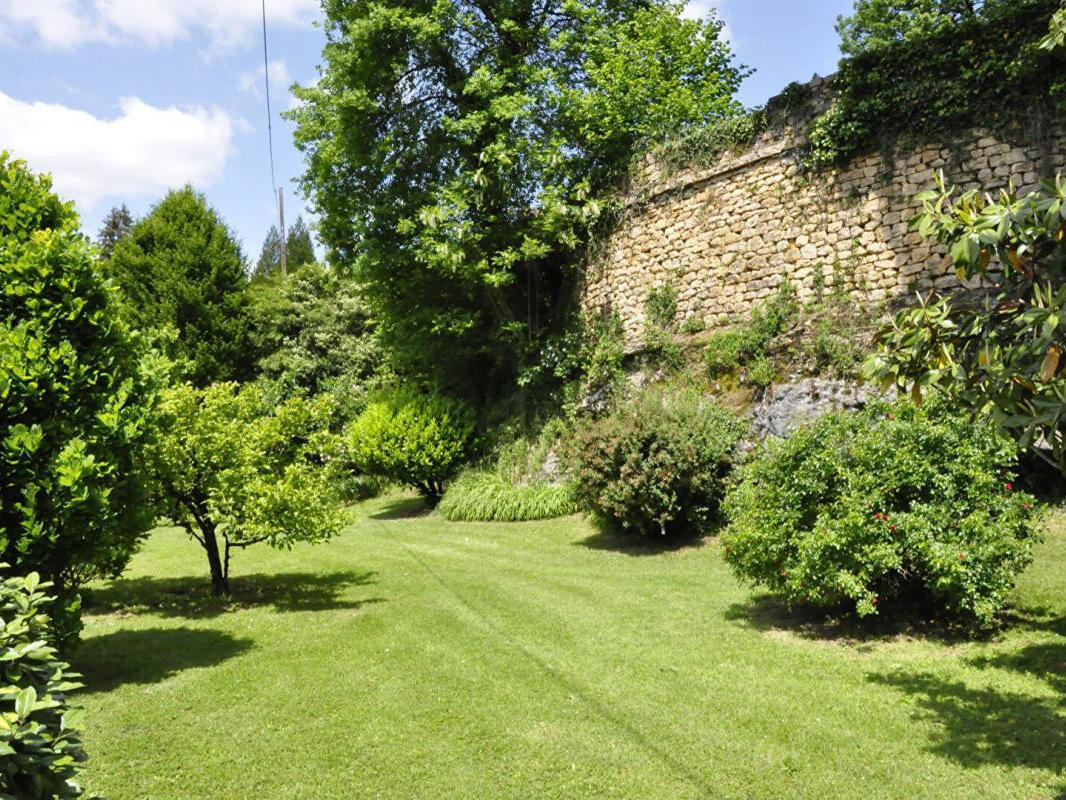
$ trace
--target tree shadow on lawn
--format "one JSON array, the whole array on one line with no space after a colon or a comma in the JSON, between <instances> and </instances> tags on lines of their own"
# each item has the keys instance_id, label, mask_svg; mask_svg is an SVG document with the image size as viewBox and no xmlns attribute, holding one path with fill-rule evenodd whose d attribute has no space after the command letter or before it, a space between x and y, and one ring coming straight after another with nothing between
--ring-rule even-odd
<instances>
[{"instance_id":1,"label":"tree shadow on lawn","mask_svg":"<svg viewBox=\"0 0 1066 800\"><path fill-rule=\"evenodd\" d=\"M121 630L84 639L74 654L74 668L82 674L87 693L106 692L124 684L150 684L160 682L185 669L213 666L250 650L253 644L251 639L235 637L220 631L182 627L171 629Z\"/></svg>"},{"instance_id":2,"label":"tree shadow on lawn","mask_svg":"<svg viewBox=\"0 0 1066 800\"><path fill-rule=\"evenodd\" d=\"M408 497L393 502L377 513L370 515L371 519L382 521L390 521L424 517L430 515L434 510L423 497Z\"/></svg>"},{"instance_id":3,"label":"tree shadow on lawn","mask_svg":"<svg viewBox=\"0 0 1066 800\"><path fill-rule=\"evenodd\" d=\"M342 594L350 588L368 586L375 583L373 572L342 571L328 574L310 573L256 574L231 578L231 594L226 597L213 597L207 576L188 576L177 578L118 578L102 588L85 591L84 605L88 614L127 614L150 613L168 617L209 618L237 609L267 606L278 612L341 610L355 610L367 604L385 602L383 598L352 600L343 598Z\"/></svg>"},{"instance_id":4,"label":"tree shadow on lawn","mask_svg":"<svg viewBox=\"0 0 1066 800\"><path fill-rule=\"evenodd\" d=\"M930 751L968 768L992 765L1050 770L1061 776L1066 750L1066 718L1062 699L1036 697L989 687L975 688L964 683L924 672L911 674L894 672L868 676L871 682L892 688L911 696L916 707L915 719L930 722ZM1056 788L1066 792L1066 784Z\"/></svg>"}]
</instances>

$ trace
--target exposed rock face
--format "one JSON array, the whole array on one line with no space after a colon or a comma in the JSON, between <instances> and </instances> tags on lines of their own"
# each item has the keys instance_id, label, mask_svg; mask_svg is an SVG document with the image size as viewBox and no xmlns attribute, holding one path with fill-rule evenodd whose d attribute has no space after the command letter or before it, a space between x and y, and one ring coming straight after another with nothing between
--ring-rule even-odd
<instances>
[{"instance_id":1,"label":"exposed rock face","mask_svg":"<svg viewBox=\"0 0 1066 800\"><path fill-rule=\"evenodd\" d=\"M867 154L838 169L808 175L801 166L811 120L826 107L828 87L822 79L810 84L806 107L785 107L766 132L744 153L726 153L711 167L668 172L649 157L632 183L623 217L599 259L588 267L581 303L587 312L615 311L621 319L628 353L642 350L646 298L650 291L669 283L678 289L678 324L694 318L709 329L739 321L789 279L802 303L815 298L822 287L840 285L861 302L879 303L930 289L953 290L961 285L943 248L923 239L908 223L920 208L913 196L933 187L934 173L941 169L956 186L994 191L1012 180L1022 193L1035 188L1042 173L1066 168L1066 130L1053 125L1046 141L1033 144L1003 141L978 130L958 132L952 143L930 143L888 159L879 152ZM980 288L969 281L964 288Z\"/></svg>"},{"instance_id":2,"label":"exposed rock face","mask_svg":"<svg viewBox=\"0 0 1066 800\"><path fill-rule=\"evenodd\" d=\"M805 422L811 421L831 411L862 409L868 402L884 397L872 387L837 380L810 378L794 383L769 387L761 400L753 407L750 427L743 449L748 449L769 436L785 436Z\"/></svg>"}]
</instances>

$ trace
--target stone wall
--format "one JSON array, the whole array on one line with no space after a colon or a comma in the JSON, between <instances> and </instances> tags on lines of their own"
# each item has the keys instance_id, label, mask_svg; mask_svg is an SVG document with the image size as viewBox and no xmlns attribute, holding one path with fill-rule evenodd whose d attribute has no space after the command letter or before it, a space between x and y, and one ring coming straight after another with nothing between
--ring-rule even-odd
<instances>
[{"instance_id":1,"label":"stone wall","mask_svg":"<svg viewBox=\"0 0 1066 800\"><path fill-rule=\"evenodd\" d=\"M619 225L586 275L581 304L587 312L616 312L622 320L628 351L640 349L643 340L644 303L650 290L669 282L679 290L679 323L696 316L710 328L736 321L774 292L786 277L796 286L801 301L813 298L819 285L843 284L859 302L876 303L932 287L951 290L959 284L943 250L922 240L907 224L919 209L913 195L933 187L933 173L940 169L959 187L998 189L1012 179L1023 192L1033 188L1041 177L1066 167L1066 130L1057 125L1036 144L1003 141L978 130L961 133L950 145L931 144L890 158L874 152L834 171L810 174L800 168L810 121L828 105L828 82L815 78L808 101L800 109L776 111L766 132L744 153L728 153L707 169L669 173L649 157L633 181Z\"/></svg>"}]
</instances>

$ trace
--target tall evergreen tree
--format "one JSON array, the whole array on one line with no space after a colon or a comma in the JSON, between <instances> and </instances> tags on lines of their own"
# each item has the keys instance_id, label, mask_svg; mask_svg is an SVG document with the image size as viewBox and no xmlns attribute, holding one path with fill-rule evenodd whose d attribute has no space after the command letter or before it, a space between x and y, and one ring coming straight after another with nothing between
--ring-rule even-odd
<instances>
[{"instance_id":1,"label":"tall evergreen tree","mask_svg":"<svg viewBox=\"0 0 1066 800\"><path fill-rule=\"evenodd\" d=\"M98 235L97 240L101 259L106 260L111 257L117 243L128 235L132 229L134 222L133 218L127 206L123 203L122 205L111 209L105 218Z\"/></svg>"},{"instance_id":2,"label":"tall evergreen tree","mask_svg":"<svg viewBox=\"0 0 1066 800\"><path fill-rule=\"evenodd\" d=\"M117 244L107 269L122 290L127 312L140 328L172 329L177 335L173 355L178 359L184 378L201 387L217 381L248 379L253 373L253 364L246 351L249 322L246 265L241 249L230 229L208 204L205 197L189 186L169 193L145 218L136 223L128 236Z\"/></svg>"},{"instance_id":3,"label":"tall evergreen tree","mask_svg":"<svg viewBox=\"0 0 1066 800\"><path fill-rule=\"evenodd\" d=\"M287 253L287 271L294 271L307 264L314 263L316 259L310 233L302 217L298 216L286 235ZM264 277L272 275L280 269L280 246L281 238L277 226L272 225L264 241L259 258L253 273L254 277Z\"/></svg>"}]
</instances>

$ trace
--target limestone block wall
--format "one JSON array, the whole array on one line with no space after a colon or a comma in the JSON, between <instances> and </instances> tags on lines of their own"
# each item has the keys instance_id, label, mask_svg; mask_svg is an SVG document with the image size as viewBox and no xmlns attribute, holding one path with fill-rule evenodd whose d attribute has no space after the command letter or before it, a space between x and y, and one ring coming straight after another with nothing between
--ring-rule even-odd
<instances>
[{"instance_id":1,"label":"limestone block wall","mask_svg":"<svg viewBox=\"0 0 1066 800\"><path fill-rule=\"evenodd\" d=\"M816 78L809 107L776 120L748 152L726 155L708 169L666 174L649 158L627 195L623 217L598 258L588 266L581 302L585 312L615 312L621 317L628 351L639 350L643 341L645 300L652 289L671 282L679 291L679 323L698 316L710 328L736 321L773 293L786 277L797 289L801 301L812 299L819 285L842 283L859 303L875 303L934 287L949 290L959 283L944 251L921 238L907 223L920 209L913 196L933 186L934 171L941 170L959 187L999 189L1012 180L1023 192L1034 188L1041 177L1066 168L1066 130L1057 125L1038 143L1007 142L978 130L963 132L950 144L929 144L890 159L878 152L858 158L842 169L808 175L800 166L811 118L828 104L825 82Z\"/></svg>"}]
</instances>

